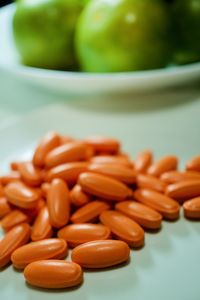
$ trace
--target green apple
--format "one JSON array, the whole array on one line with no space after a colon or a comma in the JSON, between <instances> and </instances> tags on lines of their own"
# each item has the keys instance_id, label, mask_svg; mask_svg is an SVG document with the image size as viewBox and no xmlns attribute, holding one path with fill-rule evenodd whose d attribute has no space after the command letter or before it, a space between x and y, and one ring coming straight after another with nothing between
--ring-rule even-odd
<instances>
[{"instance_id":1,"label":"green apple","mask_svg":"<svg viewBox=\"0 0 200 300\"><path fill-rule=\"evenodd\" d=\"M175 38L176 50L174 58L174 61L179 64L191 63L200 60L200 0L174 0L173 10L174 20Z\"/></svg>"},{"instance_id":2,"label":"green apple","mask_svg":"<svg viewBox=\"0 0 200 300\"><path fill-rule=\"evenodd\" d=\"M115 72L151 69L164 67L170 59L171 50L169 34L170 21L168 9L168 5L162 0L92 0L85 8L81 14L77 26L75 40L77 54L83 71L92 72Z\"/></svg>"},{"instance_id":3,"label":"green apple","mask_svg":"<svg viewBox=\"0 0 200 300\"><path fill-rule=\"evenodd\" d=\"M23 64L35 67L53 69L70 70L77 67L77 62L74 49L74 33L77 20L87 0L17 0L16 9L13 20L13 27L15 42Z\"/></svg>"}]
</instances>

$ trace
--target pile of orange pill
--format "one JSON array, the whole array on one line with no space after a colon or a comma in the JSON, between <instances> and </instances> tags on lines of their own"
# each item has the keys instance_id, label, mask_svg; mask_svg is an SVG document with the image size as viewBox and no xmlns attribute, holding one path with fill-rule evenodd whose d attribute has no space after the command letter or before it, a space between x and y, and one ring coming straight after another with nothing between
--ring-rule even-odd
<instances>
[{"instance_id":1,"label":"pile of orange pill","mask_svg":"<svg viewBox=\"0 0 200 300\"><path fill-rule=\"evenodd\" d=\"M81 284L83 280L83 269L88 268L98 269L113 266L128 261L130 254L130 248L140 248L144 245L145 235L145 230L157 230L161 228L162 220L178 220L182 204L185 217L191 219L200 219L200 155L190 159L187 163L184 171L178 171L178 158L172 155L168 155L154 161L152 152L148 150L141 152L134 160L127 154L122 152L120 142L113 138L95 136L80 140L50 132L39 142L30 161L10 162L10 173L0 178L0 210L1 226L5 233L0 243L0 268L3 268L11 262L15 268L23 270L25 279L31 285L44 288L66 288ZM65 260L71 247L71 260Z\"/></svg>"}]
</instances>

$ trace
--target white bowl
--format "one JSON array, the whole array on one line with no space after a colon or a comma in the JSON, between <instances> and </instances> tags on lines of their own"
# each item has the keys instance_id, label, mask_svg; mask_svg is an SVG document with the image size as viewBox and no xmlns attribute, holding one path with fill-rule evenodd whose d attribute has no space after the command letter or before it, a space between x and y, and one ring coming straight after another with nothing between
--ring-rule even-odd
<instances>
[{"instance_id":1,"label":"white bowl","mask_svg":"<svg viewBox=\"0 0 200 300\"><path fill-rule=\"evenodd\" d=\"M146 91L175 86L178 85L184 85L200 78L200 63L189 64L184 66L180 66L147 71L102 74L77 72L59 71L41 69L37 68L33 68L21 65L14 45L12 31L12 19L15 8L15 4L12 4L5 7L0 10L0 69L14 74L35 85L40 86L53 91L57 91L68 94L86 94L131 92Z\"/></svg>"}]
</instances>

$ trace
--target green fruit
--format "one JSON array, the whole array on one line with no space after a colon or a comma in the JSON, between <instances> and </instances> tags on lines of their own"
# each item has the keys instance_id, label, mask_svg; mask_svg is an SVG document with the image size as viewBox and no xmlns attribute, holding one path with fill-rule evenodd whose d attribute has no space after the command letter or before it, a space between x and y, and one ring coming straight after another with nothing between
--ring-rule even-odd
<instances>
[{"instance_id":1,"label":"green fruit","mask_svg":"<svg viewBox=\"0 0 200 300\"><path fill-rule=\"evenodd\" d=\"M200 60L200 0L175 0L173 8L174 17L175 39L175 44L177 50L175 54L174 61L179 64L182 64L194 62Z\"/></svg>"},{"instance_id":2,"label":"green fruit","mask_svg":"<svg viewBox=\"0 0 200 300\"><path fill-rule=\"evenodd\" d=\"M57 69L73 69L77 67L76 57L74 53L74 33L77 20L83 8L86 1L80 0L19 0L17 3L16 11L14 15L13 24L15 42L21 58L22 62L23 63L30 66L42 68Z\"/></svg>"},{"instance_id":3,"label":"green fruit","mask_svg":"<svg viewBox=\"0 0 200 300\"><path fill-rule=\"evenodd\" d=\"M167 6L163 0L93 0L84 9L78 21L75 39L77 55L83 70L89 72L113 72L141 70L165 67L170 58L169 27L170 21Z\"/></svg>"}]
</instances>

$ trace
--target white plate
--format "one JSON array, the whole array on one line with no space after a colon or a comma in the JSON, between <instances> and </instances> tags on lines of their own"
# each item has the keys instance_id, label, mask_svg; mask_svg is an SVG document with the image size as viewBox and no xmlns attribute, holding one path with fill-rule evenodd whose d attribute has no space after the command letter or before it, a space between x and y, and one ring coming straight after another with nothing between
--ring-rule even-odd
<instances>
[{"instance_id":1,"label":"white plate","mask_svg":"<svg viewBox=\"0 0 200 300\"><path fill-rule=\"evenodd\" d=\"M11 266L0 272L0 300L66 300L191 300L200 300L200 286L199 282L200 274L199 260L200 246L200 222L190 222L182 217L176 222L164 222L160 233L145 233L145 248L138 250L132 250L130 264L107 270L89 272L85 272L83 285L77 289L61 291L49 291L30 288L25 284L22 273L14 270ZM0 131L0 140L4 142L0 146L0 165L1 173L7 170L9 161L31 157L31 152L37 141L48 130L54 130L81 138L95 133L115 136L123 142L124 150L135 155L140 149L151 147L158 156L173 152L181 157L182 164L190 157L198 153L200 148L199 131L196 121L198 120L198 103L196 103L192 113L192 106L184 106L178 111L172 107L161 113L157 111L137 115L129 111L125 112L109 114L80 109L70 105L56 105L46 108L27 116L20 121ZM188 123L184 129L186 111Z\"/></svg>"},{"instance_id":2,"label":"white plate","mask_svg":"<svg viewBox=\"0 0 200 300\"><path fill-rule=\"evenodd\" d=\"M175 85L185 84L200 78L200 63L197 63L185 66L149 71L112 74L90 74L74 72L65 72L32 68L20 65L19 61L13 41L12 32L12 18L15 8L14 4L6 7L0 10L0 68L15 74L17 76L36 85L55 91L74 94L80 94L84 93L88 94L103 93L113 93L139 91L145 91L151 89L155 89L174 86Z\"/></svg>"}]
</instances>

